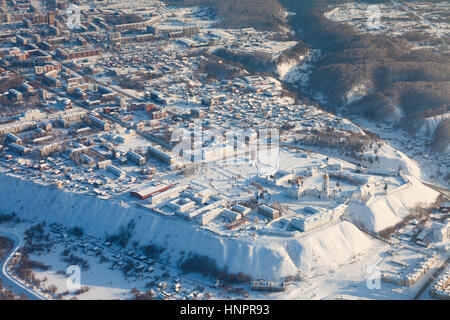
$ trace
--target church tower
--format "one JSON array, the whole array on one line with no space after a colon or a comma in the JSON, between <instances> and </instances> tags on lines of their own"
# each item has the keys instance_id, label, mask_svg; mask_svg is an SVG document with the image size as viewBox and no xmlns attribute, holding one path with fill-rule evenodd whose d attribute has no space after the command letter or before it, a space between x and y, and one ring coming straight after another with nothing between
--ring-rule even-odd
<instances>
[{"instance_id":1,"label":"church tower","mask_svg":"<svg viewBox=\"0 0 450 320\"><path fill-rule=\"evenodd\" d=\"M329 197L330 192L329 187L329 175L326 173L323 177L324 181L323 179L322 193L323 197Z\"/></svg>"}]
</instances>

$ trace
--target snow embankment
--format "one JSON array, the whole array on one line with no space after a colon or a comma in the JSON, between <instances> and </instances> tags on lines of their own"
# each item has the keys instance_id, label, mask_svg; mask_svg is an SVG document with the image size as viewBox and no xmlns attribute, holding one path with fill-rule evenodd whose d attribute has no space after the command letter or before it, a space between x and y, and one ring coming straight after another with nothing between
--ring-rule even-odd
<instances>
[{"instance_id":1,"label":"snow embankment","mask_svg":"<svg viewBox=\"0 0 450 320\"><path fill-rule=\"evenodd\" d=\"M400 187L395 191L386 196L379 196L365 204L354 202L350 202L347 214L354 223L372 232L379 232L400 222L411 213L411 209L420 204L428 205L434 203L439 193L423 185L420 181L408 175L410 183L404 187Z\"/></svg>"},{"instance_id":2,"label":"snow embankment","mask_svg":"<svg viewBox=\"0 0 450 320\"><path fill-rule=\"evenodd\" d=\"M371 240L354 226L347 222L341 222L312 233L304 237L287 239L286 238L264 237L253 240L221 237L212 232L200 229L185 221L166 217L112 200L104 200L91 196L67 192L37 184L4 174L0 174L0 212L5 213L15 212L19 216L36 222L59 223L69 227L79 226L88 234L100 237L117 232L120 227L128 225L134 219L135 225L132 237L129 242L138 241L141 246L151 243L163 246L170 263L175 266L184 253L185 257L189 252L214 258L220 268L226 267L230 273L242 272L250 275L254 278L278 279L299 274L307 275L320 269L332 269L338 264L342 264L355 255L364 253L371 244Z\"/></svg>"}]
</instances>

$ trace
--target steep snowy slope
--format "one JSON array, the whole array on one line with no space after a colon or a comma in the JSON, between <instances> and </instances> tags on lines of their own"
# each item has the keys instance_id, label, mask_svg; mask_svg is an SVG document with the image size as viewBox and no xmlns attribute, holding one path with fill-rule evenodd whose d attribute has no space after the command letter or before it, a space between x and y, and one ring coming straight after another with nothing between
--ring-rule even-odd
<instances>
[{"instance_id":1,"label":"steep snowy slope","mask_svg":"<svg viewBox=\"0 0 450 320\"><path fill-rule=\"evenodd\" d=\"M173 265L179 260L181 251L205 255L215 259L219 267L227 267L230 273L244 272L255 278L277 279L298 274L309 276L320 270L327 270L345 262L355 255L365 253L373 242L349 222L340 222L299 238L260 237L253 240L248 239L224 238L209 231L199 229L185 221L156 214L110 200L102 200L95 197L61 191L53 188L42 186L0 173L0 212L7 213L15 212L19 216L36 222L41 221L61 223L69 227L80 226L88 234L102 236L115 233L122 226L127 226L132 219L136 224L130 243L135 240L144 245L151 242L165 247Z\"/></svg>"},{"instance_id":2,"label":"steep snowy slope","mask_svg":"<svg viewBox=\"0 0 450 320\"><path fill-rule=\"evenodd\" d=\"M392 226L398 223L410 213L410 209L414 208L418 203L429 204L434 203L439 193L425 186L416 179L412 177L408 176L410 184L407 188L402 187L386 196L376 197L365 205L353 202L350 203L349 208L347 212L353 222L366 228L370 231L377 232Z\"/></svg>"}]
</instances>

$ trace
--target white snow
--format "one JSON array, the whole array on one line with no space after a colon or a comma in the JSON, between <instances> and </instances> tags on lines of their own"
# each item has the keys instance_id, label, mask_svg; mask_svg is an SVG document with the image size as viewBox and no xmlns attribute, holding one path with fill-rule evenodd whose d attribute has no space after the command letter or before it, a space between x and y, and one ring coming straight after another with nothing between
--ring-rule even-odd
<instances>
[{"instance_id":1,"label":"white snow","mask_svg":"<svg viewBox=\"0 0 450 320\"><path fill-rule=\"evenodd\" d=\"M418 133L427 136L433 137L436 129L442 121L450 117L450 112L444 114L424 119L422 124L418 130Z\"/></svg>"},{"instance_id":2,"label":"white snow","mask_svg":"<svg viewBox=\"0 0 450 320\"><path fill-rule=\"evenodd\" d=\"M35 221L42 221L59 223L69 227L81 226L85 233L100 236L115 233L122 226L127 226L130 221L134 219L136 224L131 241L139 241L141 245L151 242L166 247L167 252L175 252L170 256L172 264L179 260L181 251L205 255L215 259L219 267L227 267L230 273L242 272L251 275L255 278L278 279L300 273L310 274L314 269L327 269L344 262L355 254L363 254L367 248L371 246L371 240L354 226L347 222L340 222L302 237L288 239L269 237L262 237L254 240L244 239L224 238L206 230L197 229L187 222L163 216L132 207L124 207L113 200L103 200L90 196L67 192L21 180L4 174L0 174L0 185L3 190L0 194L0 211L5 213L16 212L19 216ZM30 198L30 194L36 195Z\"/></svg>"},{"instance_id":3,"label":"white snow","mask_svg":"<svg viewBox=\"0 0 450 320\"><path fill-rule=\"evenodd\" d=\"M394 191L389 195L380 197L376 197L371 201L365 205L360 204L353 202L350 203L347 213L353 222L362 226L370 231L378 232L389 227L393 226L403 220L417 204L429 204L433 203L438 195L437 192L425 186L415 178L408 176L410 184L407 188L400 187L398 191Z\"/></svg>"},{"instance_id":4,"label":"white snow","mask_svg":"<svg viewBox=\"0 0 450 320\"><path fill-rule=\"evenodd\" d=\"M360 100L372 92L373 92L374 87L373 83L369 80L368 81L367 79L355 85L347 92L346 97L346 103L349 104L356 102Z\"/></svg>"}]
</instances>

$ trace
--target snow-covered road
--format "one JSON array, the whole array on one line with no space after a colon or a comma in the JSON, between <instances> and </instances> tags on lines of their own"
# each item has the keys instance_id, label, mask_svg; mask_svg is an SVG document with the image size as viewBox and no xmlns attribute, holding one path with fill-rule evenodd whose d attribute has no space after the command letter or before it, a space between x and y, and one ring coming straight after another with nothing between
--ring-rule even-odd
<instances>
[{"instance_id":1,"label":"snow-covered road","mask_svg":"<svg viewBox=\"0 0 450 320\"><path fill-rule=\"evenodd\" d=\"M30 287L16 279L13 275L10 274L8 270L8 266L17 251L21 248L23 244L23 240L18 236L12 232L0 228L0 236L8 238L14 241L14 245L13 249L10 254L1 261L0 262L1 273L0 274L0 278L4 284L8 286L15 294L20 295L24 294L28 299L35 300L48 300L48 298L39 292Z\"/></svg>"}]
</instances>

